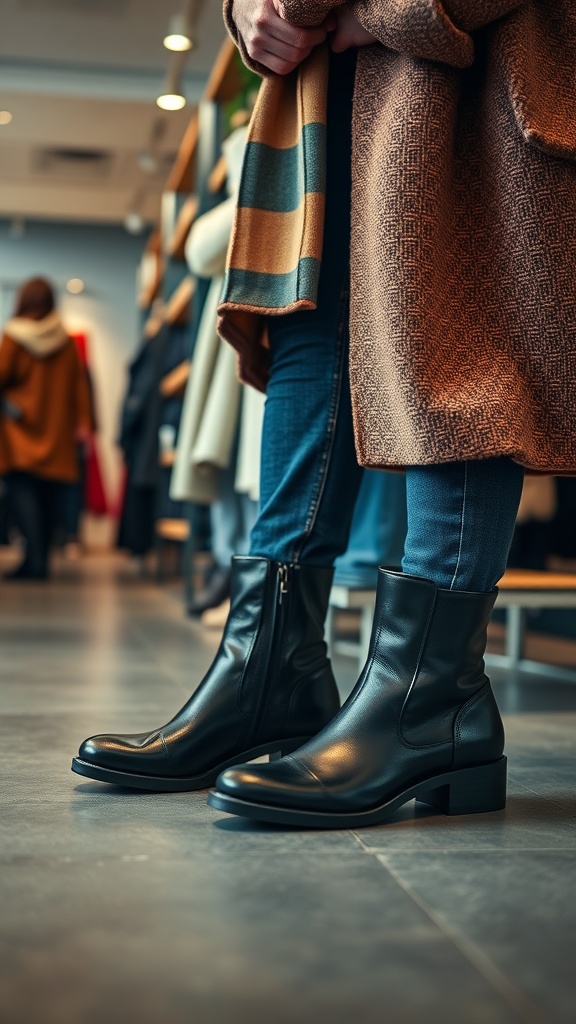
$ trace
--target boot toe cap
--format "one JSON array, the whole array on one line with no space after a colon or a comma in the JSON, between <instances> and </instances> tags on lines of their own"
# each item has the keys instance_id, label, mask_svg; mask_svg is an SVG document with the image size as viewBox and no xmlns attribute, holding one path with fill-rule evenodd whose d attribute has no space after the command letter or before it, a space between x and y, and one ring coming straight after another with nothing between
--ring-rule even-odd
<instances>
[{"instance_id":1,"label":"boot toe cap","mask_svg":"<svg viewBox=\"0 0 576 1024\"><path fill-rule=\"evenodd\" d=\"M219 792L238 799L260 804L303 809L316 809L319 803L325 802L326 797L319 783L306 767L290 756L269 764L242 765L227 770L220 774L216 782L216 787Z\"/></svg>"},{"instance_id":2,"label":"boot toe cap","mask_svg":"<svg viewBox=\"0 0 576 1024\"><path fill-rule=\"evenodd\" d=\"M146 768L145 773L149 773L151 767L156 767L166 761L166 755L159 735L152 737L148 734L138 734L125 736L103 735L98 735L87 738L80 746L78 755L81 760L99 767L120 771L135 772L141 772Z\"/></svg>"}]
</instances>

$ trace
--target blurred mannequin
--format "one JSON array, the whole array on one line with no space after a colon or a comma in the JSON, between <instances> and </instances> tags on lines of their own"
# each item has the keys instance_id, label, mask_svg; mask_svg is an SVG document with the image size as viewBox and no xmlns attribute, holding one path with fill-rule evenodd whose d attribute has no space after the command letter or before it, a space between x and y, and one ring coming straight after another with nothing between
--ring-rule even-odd
<instances>
[{"instance_id":1,"label":"blurred mannequin","mask_svg":"<svg viewBox=\"0 0 576 1024\"><path fill-rule=\"evenodd\" d=\"M68 336L56 310L54 293L50 284L42 278L33 278L22 286L16 301L15 315L5 326L0 348L0 474L6 478L10 518L20 531L26 546L24 560L6 579L45 579L48 574L48 553L61 484L76 481L79 473L77 443L88 439L92 421L91 401L87 379L74 343Z\"/></svg>"}]
</instances>

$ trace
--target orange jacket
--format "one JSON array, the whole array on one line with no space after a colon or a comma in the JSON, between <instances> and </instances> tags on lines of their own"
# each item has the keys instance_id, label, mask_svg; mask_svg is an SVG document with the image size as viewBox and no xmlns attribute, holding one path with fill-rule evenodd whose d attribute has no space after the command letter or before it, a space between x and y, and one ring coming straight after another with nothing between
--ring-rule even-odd
<instances>
[{"instance_id":1,"label":"orange jacket","mask_svg":"<svg viewBox=\"0 0 576 1024\"><path fill-rule=\"evenodd\" d=\"M91 431L92 417L91 399L86 373L81 363L74 343L66 334L56 313L40 321L17 319L10 321L0 344L0 475L16 470L29 472L44 478L71 482L78 478L76 439L79 433L86 434Z\"/></svg>"}]
</instances>

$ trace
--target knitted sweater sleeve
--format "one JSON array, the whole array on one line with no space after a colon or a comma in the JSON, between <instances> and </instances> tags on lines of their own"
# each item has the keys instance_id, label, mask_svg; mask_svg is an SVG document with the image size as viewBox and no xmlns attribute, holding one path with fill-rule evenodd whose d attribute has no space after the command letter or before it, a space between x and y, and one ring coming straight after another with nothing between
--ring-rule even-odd
<instances>
[{"instance_id":1,"label":"knitted sweater sleeve","mask_svg":"<svg viewBox=\"0 0 576 1024\"><path fill-rule=\"evenodd\" d=\"M352 0L350 6L362 26L388 48L417 57L437 61L459 67L469 66L474 61L474 45L471 33L502 17L524 4L527 0ZM294 24L305 26L316 24L323 20L329 10L341 4L332 0L283 0L282 7L287 20Z\"/></svg>"}]
</instances>

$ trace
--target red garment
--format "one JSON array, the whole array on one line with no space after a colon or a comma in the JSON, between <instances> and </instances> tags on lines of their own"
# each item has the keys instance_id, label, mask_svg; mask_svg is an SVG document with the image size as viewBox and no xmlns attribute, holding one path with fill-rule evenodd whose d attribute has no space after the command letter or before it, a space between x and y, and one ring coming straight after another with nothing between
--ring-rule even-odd
<instances>
[{"instance_id":1,"label":"red garment","mask_svg":"<svg viewBox=\"0 0 576 1024\"><path fill-rule=\"evenodd\" d=\"M85 462L84 504L85 510L97 516L105 515L110 511L103 479L95 434L92 433L86 445ZM94 411L94 404L92 380L89 368L89 347L87 335L83 333L76 333L71 335L76 344L80 359L87 371L92 398L93 420L93 430L96 431L96 419Z\"/></svg>"}]
</instances>

